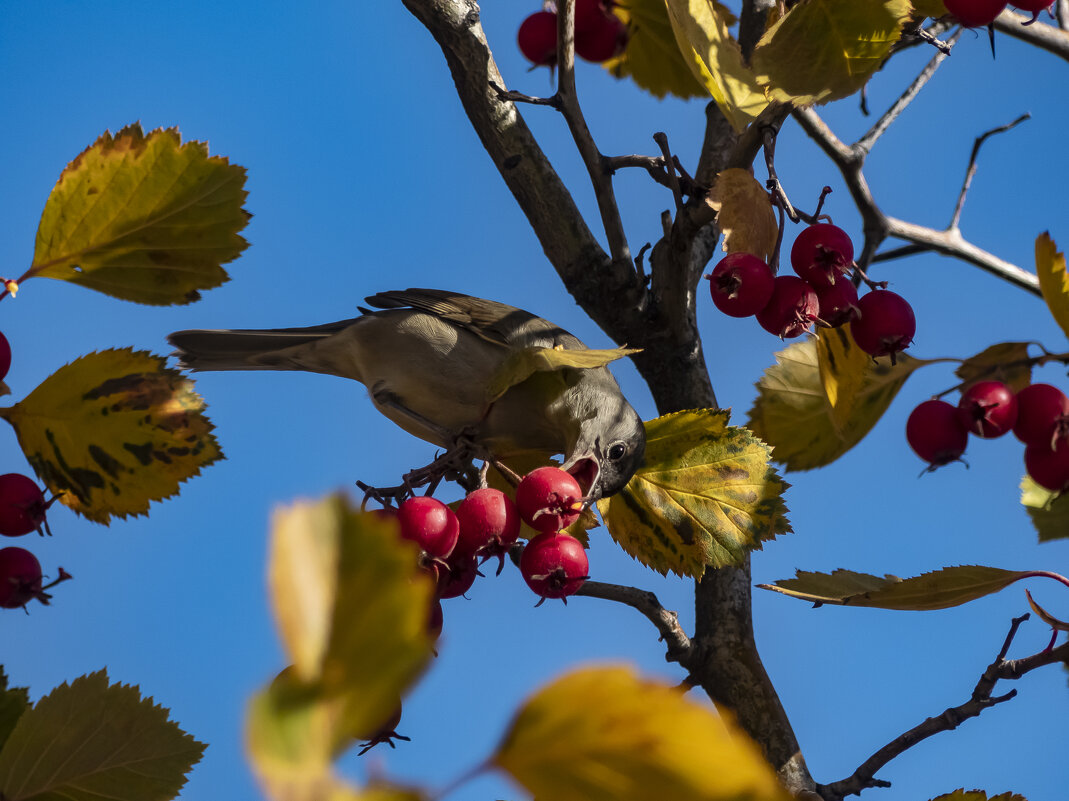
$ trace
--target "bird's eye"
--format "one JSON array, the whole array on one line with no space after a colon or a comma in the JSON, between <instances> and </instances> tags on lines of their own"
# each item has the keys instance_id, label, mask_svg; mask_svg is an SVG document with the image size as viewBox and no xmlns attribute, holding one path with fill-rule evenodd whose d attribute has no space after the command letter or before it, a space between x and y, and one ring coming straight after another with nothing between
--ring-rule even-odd
<instances>
[{"instance_id":1,"label":"bird's eye","mask_svg":"<svg viewBox=\"0 0 1069 801\"><path fill-rule=\"evenodd\" d=\"M620 460L626 454L626 448L625 444L621 442L618 442L611 445L607 453L608 458L612 461Z\"/></svg>"}]
</instances>

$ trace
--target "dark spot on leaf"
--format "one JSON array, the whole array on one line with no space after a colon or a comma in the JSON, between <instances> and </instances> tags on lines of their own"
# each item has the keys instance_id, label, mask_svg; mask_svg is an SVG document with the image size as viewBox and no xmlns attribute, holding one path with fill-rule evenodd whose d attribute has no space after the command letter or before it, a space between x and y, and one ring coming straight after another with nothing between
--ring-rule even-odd
<instances>
[{"instance_id":1,"label":"dark spot on leaf","mask_svg":"<svg viewBox=\"0 0 1069 801\"><path fill-rule=\"evenodd\" d=\"M92 444L88 446L88 452L90 456L111 478L116 479L121 472L125 472L126 468L116 459L99 446Z\"/></svg>"},{"instance_id":2,"label":"dark spot on leaf","mask_svg":"<svg viewBox=\"0 0 1069 801\"><path fill-rule=\"evenodd\" d=\"M137 445L132 443L124 443L123 448L130 452L138 461L143 466L147 466L151 464L153 456L153 444L149 442L141 445Z\"/></svg>"},{"instance_id":3,"label":"dark spot on leaf","mask_svg":"<svg viewBox=\"0 0 1069 801\"><path fill-rule=\"evenodd\" d=\"M167 449L167 451L170 455L178 457L185 456L190 454L191 449L186 447L182 447L172 446Z\"/></svg>"}]
</instances>

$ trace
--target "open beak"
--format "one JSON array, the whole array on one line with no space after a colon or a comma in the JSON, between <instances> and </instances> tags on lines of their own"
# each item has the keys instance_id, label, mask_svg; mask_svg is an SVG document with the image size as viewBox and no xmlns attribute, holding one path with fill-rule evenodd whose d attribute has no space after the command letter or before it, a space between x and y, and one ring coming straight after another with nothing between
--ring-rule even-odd
<instances>
[{"instance_id":1,"label":"open beak","mask_svg":"<svg viewBox=\"0 0 1069 801\"><path fill-rule=\"evenodd\" d=\"M597 497L591 497L591 492L596 486L600 471L600 467L596 459L587 456L578 458L569 464L563 465L563 469L574 477L580 486L585 499L589 501L597 500Z\"/></svg>"}]
</instances>

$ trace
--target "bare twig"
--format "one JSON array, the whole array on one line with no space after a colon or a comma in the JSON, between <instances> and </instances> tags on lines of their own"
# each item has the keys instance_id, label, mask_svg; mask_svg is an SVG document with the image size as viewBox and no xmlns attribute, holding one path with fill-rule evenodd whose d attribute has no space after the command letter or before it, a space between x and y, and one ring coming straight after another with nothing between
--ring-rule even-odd
<instances>
[{"instance_id":1,"label":"bare twig","mask_svg":"<svg viewBox=\"0 0 1069 801\"><path fill-rule=\"evenodd\" d=\"M576 595L598 598L624 604L637 610L653 623L667 647L666 660L674 662L685 661L691 650L691 642L679 623L677 614L664 608L654 593L633 587L588 580L579 588Z\"/></svg>"},{"instance_id":2,"label":"bare twig","mask_svg":"<svg viewBox=\"0 0 1069 801\"><path fill-rule=\"evenodd\" d=\"M679 177L675 170L675 161L672 156L668 142L667 135L662 132L657 132L653 134L653 138L661 150L665 165L670 187L672 190L676 208L678 214L683 212L683 205L682 190L680 184Z\"/></svg>"},{"instance_id":3,"label":"bare twig","mask_svg":"<svg viewBox=\"0 0 1069 801\"><path fill-rule=\"evenodd\" d=\"M1030 118L1030 114L1024 113L1013 121L985 132L975 139L965 176L948 230L956 230L958 227L966 196L977 169L977 162L979 150L983 144L990 136L1010 130L1022 122Z\"/></svg>"},{"instance_id":4,"label":"bare twig","mask_svg":"<svg viewBox=\"0 0 1069 801\"><path fill-rule=\"evenodd\" d=\"M871 787L889 787L890 783L875 778L875 773L892 760L920 742L936 734L954 729L966 720L979 715L985 710L1011 699L1017 694L1016 689L997 697L992 694L996 683L1002 679L1016 679L1028 672L1044 665L1069 661L1069 643L1052 650L1047 650L1023 659L1006 661L1005 657L1020 626L1030 616L1026 614L1013 620L1009 631L997 656L980 677L969 700L926 720L895 738L872 755L849 778L826 785L818 785L817 790L826 801L837 801Z\"/></svg>"}]
</instances>

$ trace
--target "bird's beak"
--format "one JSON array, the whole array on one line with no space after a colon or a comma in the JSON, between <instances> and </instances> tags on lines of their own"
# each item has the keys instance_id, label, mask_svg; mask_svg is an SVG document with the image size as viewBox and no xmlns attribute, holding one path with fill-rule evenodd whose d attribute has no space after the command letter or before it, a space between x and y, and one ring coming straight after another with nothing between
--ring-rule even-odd
<instances>
[{"instance_id":1,"label":"bird's beak","mask_svg":"<svg viewBox=\"0 0 1069 801\"><path fill-rule=\"evenodd\" d=\"M591 497L591 493L597 485L600 474L600 466L597 460L591 456L580 456L563 465L563 469L574 477L579 484L585 499L595 501L598 497Z\"/></svg>"}]
</instances>

